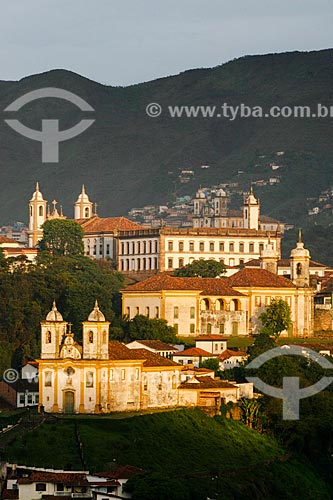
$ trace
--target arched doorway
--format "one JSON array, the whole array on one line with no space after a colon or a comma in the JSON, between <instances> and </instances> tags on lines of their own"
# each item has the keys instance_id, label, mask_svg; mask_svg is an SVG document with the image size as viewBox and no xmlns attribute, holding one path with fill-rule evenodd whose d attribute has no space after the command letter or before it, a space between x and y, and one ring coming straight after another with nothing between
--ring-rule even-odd
<instances>
[{"instance_id":1,"label":"arched doorway","mask_svg":"<svg viewBox=\"0 0 333 500\"><path fill-rule=\"evenodd\" d=\"M65 391L64 394L64 413L67 414L73 414L74 412L74 392L72 391Z\"/></svg>"}]
</instances>

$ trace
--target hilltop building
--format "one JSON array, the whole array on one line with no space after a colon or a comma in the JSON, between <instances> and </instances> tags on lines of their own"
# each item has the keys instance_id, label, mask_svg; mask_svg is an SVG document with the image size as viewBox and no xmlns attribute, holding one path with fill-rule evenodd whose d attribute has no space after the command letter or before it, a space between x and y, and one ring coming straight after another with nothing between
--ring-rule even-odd
<instances>
[{"instance_id":1,"label":"hilltop building","mask_svg":"<svg viewBox=\"0 0 333 500\"><path fill-rule=\"evenodd\" d=\"M259 316L274 298L285 300L291 308L292 322L290 334L301 337L313 335L314 298L314 289L310 287L309 274L310 255L299 236L296 248L291 252L290 279L277 274L277 266L279 255L271 241L261 253L260 268L244 268L229 277L215 278L178 278L165 273L154 276L128 287L122 291L123 314L131 318L138 314L164 319L175 328L180 336L204 334L246 335L258 332L261 326Z\"/></svg>"},{"instance_id":2,"label":"hilltop building","mask_svg":"<svg viewBox=\"0 0 333 500\"><path fill-rule=\"evenodd\" d=\"M96 214L96 203L91 202L83 185L74 207L74 220L80 224L84 232L84 253L92 258L99 259L113 259L120 271L140 279L159 272L170 271L188 264L197 259L213 259L222 261L228 266L242 265L247 261L259 258L260 253L270 241L276 252L280 253L281 234L277 226L272 230L262 230L258 222L260 204L250 193L244 212L244 224L234 224L234 228L223 223L223 217L219 219L221 223L218 227L213 226L192 228L165 228L148 229L123 217L103 218ZM66 218L62 211L57 209L57 202L53 200L53 210L51 211L37 184L29 205L29 247L35 247L42 238L42 225L47 219ZM218 210L220 214L224 213L222 195Z\"/></svg>"},{"instance_id":3,"label":"hilltop building","mask_svg":"<svg viewBox=\"0 0 333 500\"><path fill-rule=\"evenodd\" d=\"M39 369L39 411L59 413L107 413L115 411L132 411L153 408L166 408L180 406L206 406L217 407L224 401L237 401L243 394L243 387L216 379L213 372L199 371L192 376L187 373L187 368L167 358L175 351L172 347L155 341L147 344L143 341L128 346L116 341L109 341L109 324L96 303L87 321L83 322L82 345L77 342L71 330L71 325L65 321L54 303L52 309L41 323L41 355L38 361Z\"/></svg>"},{"instance_id":4,"label":"hilltop building","mask_svg":"<svg viewBox=\"0 0 333 500\"><path fill-rule=\"evenodd\" d=\"M250 191L244 198L243 206L241 210L232 210L229 208L230 200L225 190L221 189L211 190L208 192L204 189L199 189L194 200L194 204L193 227L198 228L203 227L226 228L242 228L246 229L278 231L283 233L286 225L274 219L260 214L260 200L255 198L252 187Z\"/></svg>"}]
</instances>

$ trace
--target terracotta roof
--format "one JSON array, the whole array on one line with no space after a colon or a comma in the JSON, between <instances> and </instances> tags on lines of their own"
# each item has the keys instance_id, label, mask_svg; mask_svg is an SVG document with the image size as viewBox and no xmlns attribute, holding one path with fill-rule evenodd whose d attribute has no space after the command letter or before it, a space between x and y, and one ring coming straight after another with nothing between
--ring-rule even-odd
<instances>
[{"instance_id":1,"label":"terracotta roof","mask_svg":"<svg viewBox=\"0 0 333 500\"><path fill-rule=\"evenodd\" d=\"M260 260L258 259L251 259L243 264L242 267L260 267ZM238 266L236 267L241 267L239 266Z\"/></svg>"},{"instance_id":2,"label":"terracotta roof","mask_svg":"<svg viewBox=\"0 0 333 500\"><path fill-rule=\"evenodd\" d=\"M155 350L158 351L177 351L177 349L171 345L165 343L159 340L138 340L135 342L142 344L142 345Z\"/></svg>"},{"instance_id":3,"label":"terracotta roof","mask_svg":"<svg viewBox=\"0 0 333 500\"><path fill-rule=\"evenodd\" d=\"M239 351L235 351L227 349L227 350L224 351L218 356L220 361L223 361L228 359L232 357L247 357L247 354L243 352Z\"/></svg>"},{"instance_id":4,"label":"terracotta roof","mask_svg":"<svg viewBox=\"0 0 333 500\"><path fill-rule=\"evenodd\" d=\"M9 382L5 380L1 380L2 383L8 384L11 388L17 392L23 392L28 391L29 393L32 392L38 392L38 383L33 381L30 381L30 379L18 379L17 381L13 382Z\"/></svg>"},{"instance_id":5,"label":"terracotta roof","mask_svg":"<svg viewBox=\"0 0 333 500\"><path fill-rule=\"evenodd\" d=\"M245 268L226 279L228 279L230 286L237 287L244 287L248 288L251 287L274 288L295 288L295 285L288 279L282 276L277 275L268 271L264 269L259 269Z\"/></svg>"},{"instance_id":6,"label":"terracotta roof","mask_svg":"<svg viewBox=\"0 0 333 500\"><path fill-rule=\"evenodd\" d=\"M179 387L181 389L208 389L212 388L232 389L236 389L235 385L231 384L220 379L214 379L208 376L197 377L199 378L194 377L195 382L186 381L181 383Z\"/></svg>"},{"instance_id":7,"label":"terracotta roof","mask_svg":"<svg viewBox=\"0 0 333 500\"><path fill-rule=\"evenodd\" d=\"M84 233L93 233L121 231L130 231L135 230L144 229L143 226L124 217L102 218L94 216L89 219L77 219L76 221L82 226Z\"/></svg>"},{"instance_id":8,"label":"terracotta roof","mask_svg":"<svg viewBox=\"0 0 333 500\"><path fill-rule=\"evenodd\" d=\"M49 472L37 471L31 473L29 477L23 477L18 479L17 482L19 484L31 484L37 482L61 483L67 486L86 486L89 484L85 473L57 473Z\"/></svg>"},{"instance_id":9,"label":"terracotta roof","mask_svg":"<svg viewBox=\"0 0 333 500\"><path fill-rule=\"evenodd\" d=\"M109 344L109 360L140 360L144 361L142 366L180 366L171 360L153 352L143 348L139 349L131 349L126 346L120 342L116 341L110 341Z\"/></svg>"},{"instance_id":10,"label":"terracotta roof","mask_svg":"<svg viewBox=\"0 0 333 500\"><path fill-rule=\"evenodd\" d=\"M187 357L187 356L191 357L192 356L201 357L205 356L206 357L215 357L210 353L200 348L195 347L180 351L172 355L175 357L176 356L183 356Z\"/></svg>"},{"instance_id":11,"label":"terracotta roof","mask_svg":"<svg viewBox=\"0 0 333 500\"><path fill-rule=\"evenodd\" d=\"M195 341L227 341L228 339L222 336L215 334L211 334L207 335L201 335L195 338Z\"/></svg>"},{"instance_id":12,"label":"terracotta roof","mask_svg":"<svg viewBox=\"0 0 333 500\"><path fill-rule=\"evenodd\" d=\"M120 467L113 471L109 472L104 472L96 473L95 475L99 477L114 479L128 479L133 476L138 474L142 474L146 472L145 470L134 466L129 465L125 465Z\"/></svg>"},{"instance_id":13,"label":"terracotta roof","mask_svg":"<svg viewBox=\"0 0 333 500\"><path fill-rule=\"evenodd\" d=\"M0 244L7 243L11 244L15 243L15 244L19 245L19 242L17 240L3 236L0 236Z\"/></svg>"},{"instance_id":14,"label":"terracotta roof","mask_svg":"<svg viewBox=\"0 0 333 500\"><path fill-rule=\"evenodd\" d=\"M125 292L138 291L151 291L174 290L194 290L201 291L202 295L236 296L242 296L241 293L231 288L229 284L229 278L188 278L171 276L167 274L163 273L151 277L128 287L124 290Z\"/></svg>"},{"instance_id":15,"label":"terracotta roof","mask_svg":"<svg viewBox=\"0 0 333 500\"><path fill-rule=\"evenodd\" d=\"M179 364L173 361L158 354L153 352L146 349L131 349L131 351L136 351L139 357L141 355L141 359L145 359L143 366L147 367L160 366L179 366Z\"/></svg>"},{"instance_id":16,"label":"terracotta roof","mask_svg":"<svg viewBox=\"0 0 333 500\"><path fill-rule=\"evenodd\" d=\"M260 222L264 222L265 223L269 222L281 224L279 223L281 222L269 216L264 215L260 215Z\"/></svg>"}]
</instances>

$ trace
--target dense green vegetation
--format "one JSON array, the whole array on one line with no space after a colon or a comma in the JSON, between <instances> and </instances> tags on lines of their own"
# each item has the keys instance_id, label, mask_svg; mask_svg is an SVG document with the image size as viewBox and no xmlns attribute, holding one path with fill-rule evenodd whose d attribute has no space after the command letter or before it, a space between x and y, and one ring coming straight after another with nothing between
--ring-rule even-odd
<instances>
[{"instance_id":1,"label":"dense green vegetation","mask_svg":"<svg viewBox=\"0 0 333 500\"><path fill-rule=\"evenodd\" d=\"M330 498L326 485L309 465L295 456L291 457L274 440L249 429L239 422L227 420L222 417L209 418L197 410L176 410L178 411L120 419L92 417L69 419L59 419L56 423L46 424L27 435L24 442L15 441L8 449L9 460L44 466L58 466L67 463L76 468L79 462L78 444L73 441L76 425L81 437L85 460L90 470L94 472L108 469L120 465L131 464L145 469L147 474L132 481L133 498L139 500L173 499L178 500L205 500L208 496L219 499L258 498Z\"/></svg>"},{"instance_id":2,"label":"dense green vegetation","mask_svg":"<svg viewBox=\"0 0 333 500\"><path fill-rule=\"evenodd\" d=\"M64 205L65 214L70 218L73 204L83 181L92 200L98 202L100 215L124 215L129 208L153 203L160 204L179 194L193 194L198 187L231 181L240 182L241 187L248 186L250 181L271 176L270 161L280 162L281 158L274 155L279 151L284 151L283 165L278 172L281 177L281 184L256 189L256 194L260 196L263 213L298 223L306 214L306 197L315 197L333 182L332 158L333 144L331 140L333 123L330 118L237 118L233 121L221 118L170 118L167 109L170 105L233 105L262 106L266 111L273 105L281 106L306 105L316 110L317 103L332 105L332 81L333 77L332 50L303 53L298 52L243 57L214 68L187 71L178 75L124 88L103 86L69 71L57 70L28 77L16 82L1 82L0 109L4 108L20 96L36 88L53 87L66 89L82 97L96 110L94 114L95 123L83 134L60 145L60 164L41 164L41 146L13 132L3 120L0 124L0 134L6 147L0 150L0 162L2 177L0 192L2 202L1 223L26 219L26 203L30 198L37 178L40 182L41 190L50 202L54 197ZM58 99L41 99L22 108L17 117L27 126L40 130L41 119L59 119L62 130L74 125L82 118L82 113L75 106ZM162 116L153 119L148 117L145 111L147 103L159 102L163 109ZM182 168L192 168L195 173L194 179L187 184L180 184L178 176ZM210 169L201 169L201 165L209 165Z\"/></svg>"},{"instance_id":3,"label":"dense green vegetation","mask_svg":"<svg viewBox=\"0 0 333 500\"><path fill-rule=\"evenodd\" d=\"M40 256L36 265L25 266L18 261L0 259L0 372L10 366L19 367L23 356L32 357L39 357L40 321L44 320L52 305L53 299L57 301L57 306L66 321L70 321L73 325L73 331L79 339L81 334L82 321L86 319L93 308L96 298L99 302L100 307L109 321L114 318L119 300L117 293L123 284L123 278L121 274L114 271L111 263L94 261L84 256L52 257L47 253Z\"/></svg>"},{"instance_id":4,"label":"dense green vegetation","mask_svg":"<svg viewBox=\"0 0 333 500\"><path fill-rule=\"evenodd\" d=\"M83 241L84 232L80 224L73 220L61 219L52 219L44 222L43 227L43 238L38 246L42 249L52 251L53 256L76 255L83 255L84 248Z\"/></svg>"},{"instance_id":5,"label":"dense green vegetation","mask_svg":"<svg viewBox=\"0 0 333 500\"><path fill-rule=\"evenodd\" d=\"M174 276L181 277L190 277L211 278L215 278L221 275L225 274L226 270L225 266L223 262L219 262L213 259L206 260L195 260L189 264L183 267L178 269L174 272Z\"/></svg>"}]
</instances>

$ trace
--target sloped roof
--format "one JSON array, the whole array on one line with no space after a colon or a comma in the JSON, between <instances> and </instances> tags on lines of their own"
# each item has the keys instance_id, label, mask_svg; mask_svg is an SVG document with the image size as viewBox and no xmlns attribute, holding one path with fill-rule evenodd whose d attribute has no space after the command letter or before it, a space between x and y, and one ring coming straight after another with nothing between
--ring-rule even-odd
<instances>
[{"instance_id":1,"label":"sloped roof","mask_svg":"<svg viewBox=\"0 0 333 500\"><path fill-rule=\"evenodd\" d=\"M3 236L0 236L0 244L4 244L6 243L11 244L15 244L19 245L19 242L17 240Z\"/></svg>"},{"instance_id":2,"label":"sloped roof","mask_svg":"<svg viewBox=\"0 0 333 500\"><path fill-rule=\"evenodd\" d=\"M62 483L67 486L88 486L89 484L85 473L68 473L60 472L62 473L51 472L37 471L32 473L27 477L18 478L17 482L20 484L31 484L37 482Z\"/></svg>"},{"instance_id":3,"label":"sloped roof","mask_svg":"<svg viewBox=\"0 0 333 500\"><path fill-rule=\"evenodd\" d=\"M245 357L249 356L245 353L240 351L235 351L228 349L224 351L218 356L220 361L223 361L228 359L232 357Z\"/></svg>"},{"instance_id":4,"label":"sloped roof","mask_svg":"<svg viewBox=\"0 0 333 500\"><path fill-rule=\"evenodd\" d=\"M128 287L124 290L125 292L146 291L178 290L194 290L201 291L202 295L236 296L240 296L244 295L230 287L229 278L191 278L170 276L169 274L163 273L151 277Z\"/></svg>"},{"instance_id":5,"label":"sloped roof","mask_svg":"<svg viewBox=\"0 0 333 500\"><path fill-rule=\"evenodd\" d=\"M201 357L205 356L206 357L214 357L211 353L200 348L194 347L181 351L180 351L174 354L173 356L179 356L190 357L192 356L199 357L197 356Z\"/></svg>"},{"instance_id":6,"label":"sloped roof","mask_svg":"<svg viewBox=\"0 0 333 500\"><path fill-rule=\"evenodd\" d=\"M228 278L229 284L234 287L244 287L248 288L250 287L273 288L295 288L295 285L288 279L282 276L280 276L263 269L244 268L238 272Z\"/></svg>"},{"instance_id":7,"label":"sloped roof","mask_svg":"<svg viewBox=\"0 0 333 500\"><path fill-rule=\"evenodd\" d=\"M141 344L144 346L148 347L157 351L177 351L177 349L171 345L165 343L159 340L137 340L136 342Z\"/></svg>"},{"instance_id":8,"label":"sloped roof","mask_svg":"<svg viewBox=\"0 0 333 500\"><path fill-rule=\"evenodd\" d=\"M203 389L212 389L216 388L229 389L236 389L235 385L220 379L214 379L208 376L202 376L198 377L194 377L194 382L186 381L182 382L179 387L181 389L196 389L194 390Z\"/></svg>"},{"instance_id":9,"label":"sloped roof","mask_svg":"<svg viewBox=\"0 0 333 500\"><path fill-rule=\"evenodd\" d=\"M109 341L109 360L140 360L144 361L142 365L148 367L159 366L180 366L171 360L153 352L143 348L139 349L130 349L125 345L118 341Z\"/></svg>"},{"instance_id":10,"label":"sloped roof","mask_svg":"<svg viewBox=\"0 0 333 500\"><path fill-rule=\"evenodd\" d=\"M82 226L84 233L95 233L104 232L123 231L127 231L143 229L145 228L139 224L128 219L124 217L101 218L97 216L94 216L88 219L77 219L76 221Z\"/></svg>"},{"instance_id":11,"label":"sloped roof","mask_svg":"<svg viewBox=\"0 0 333 500\"><path fill-rule=\"evenodd\" d=\"M125 465L120 467L113 471L96 473L95 475L99 477L114 479L128 479L133 476L138 474L142 474L146 472L145 470L131 465ZM100 483L103 484L105 483Z\"/></svg>"}]
</instances>

